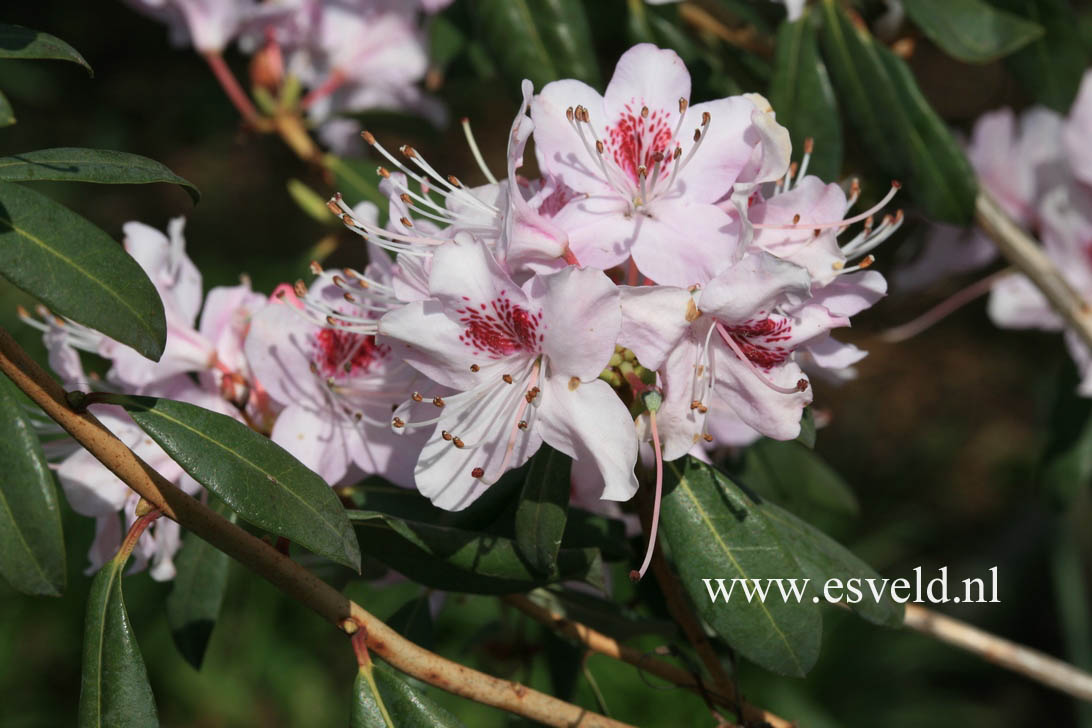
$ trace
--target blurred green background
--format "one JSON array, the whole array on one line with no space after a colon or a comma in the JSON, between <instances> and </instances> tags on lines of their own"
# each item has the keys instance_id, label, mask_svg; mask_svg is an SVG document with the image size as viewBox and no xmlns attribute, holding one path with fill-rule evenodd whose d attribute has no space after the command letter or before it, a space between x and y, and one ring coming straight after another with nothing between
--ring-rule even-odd
<instances>
[{"instance_id":1,"label":"blurred green background","mask_svg":"<svg viewBox=\"0 0 1092 728\"><path fill-rule=\"evenodd\" d=\"M944 612L1001 635L1090 667L1092 640L1088 610L1089 494L1048 491L1037 478L1052 410L1059 399L1072 405L1069 363L1060 337L994 329L979 301L907 344L884 345L875 334L916 315L969 281L965 279L888 300L861 317L846 338L871 351L858 380L843 387L816 385L816 404L832 417L816 447L853 487L861 503L858 517L805 514L889 577L910 576L913 566L948 566L952 580L979 576L999 565L1000 604L947 605ZM299 178L327 196L333 182L299 161L277 138L242 132L236 113L197 54L168 47L165 29L116 2L8 3L2 20L47 31L73 44L96 69L92 80L75 64L0 62L0 86L14 104L19 123L0 132L0 155L59 145L115 148L155 158L201 187L203 201L194 208L183 191L171 186L39 185L117 237L128 219L163 228L170 216L187 215L187 248L210 286L233 283L245 271L260 291L305 275L308 250L331 232L343 243L333 261L361 262L360 240L303 215L286 191L286 179ZM346 726L355 662L349 646L329 625L241 569L235 569L225 609L200 672L186 664L173 648L162 605L169 588L141 574L125 580L126 597L165 726ZM807 680L779 678L743 663L738 676L747 698L805 726L997 726L1092 725L1092 716L1061 695L913 632L883 630L832 609L826 611L823 656ZM62 600L28 599L0 586L0 726L72 726L78 697L83 610L89 579L82 574L94 524L65 511L70 591ZM537 626L492 598L449 596L434 625L434 648L446 656L551 692L554 688L542 655L559 648ZM1023 102L1002 66L957 66L920 39L911 63L925 91L945 118L964 129L983 110ZM601 656L586 663L613 716L643 725L712 724L703 702ZM494 168L503 168L503 142L515 108L514 90L455 66L439 92L454 119L469 116ZM438 167L473 182L478 178L457 126L441 130L388 118L371 126L393 143L410 140ZM422 592L411 584L374 586L361 582L348 586L351 596L383 618ZM606 73L626 43L611 15L624 13L624 2L603 0L592 18ZM470 726L518 725L517 718L430 690ZM0 321L40 358L44 352L35 333L17 323L13 308L27 299L0 281ZM910 255L925 225L916 224L879 252L881 270ZM599 709L585 674L576 678L575 702ZM619 570L616 597L624 602L630 587ZM245 78L245 58L230 53L229 62ZM651 650L660 642L647 637L635 643Z\"/></svg>"}]
</instances>

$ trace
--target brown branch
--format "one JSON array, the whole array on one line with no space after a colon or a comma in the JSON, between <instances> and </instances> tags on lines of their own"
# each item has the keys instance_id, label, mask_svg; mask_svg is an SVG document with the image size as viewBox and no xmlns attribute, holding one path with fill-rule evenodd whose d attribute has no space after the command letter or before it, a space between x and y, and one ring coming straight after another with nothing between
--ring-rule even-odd
<instances>
[{"instance_id":1,"label":"brown branch","mask_svg":"<svg viewBox=\"0 0 1092 728\"><path fill-rule=\"evenodd\" d=\"M1092 702L1092 675L1082 671L1069 664L1038 651L991 634L963 622L915 604L907 604L904 623L908 627L979 656L988 661L1031 678L1036 681L1083 700Z\"/></svg>"},{"instance_id":2,"label":"brown branch","mask_svg":"<svg viewBox=\"0 0 1092 728\"><path fill-rule=\"evenodd\" d=\"M770 39L762 35L752 26L745 26L737 28L731 28L706 10L692 2L684 2L679 7L679 15L682 20L699 30L710 33L731 45L769 59L773 54L774 46Z\"/></svg>"},{"instance_id":3,"label":"brown branch","mask_svg":"<svg viewBox=\"0 0 1092 728\"><path fill-rule=\"evenodd\" d=\"M723 693L699 683L699 678L689 671L628 646L620 644L616 640L581 623L567 619L561 614L549 610L521 595L504 596L504 601L538 622L561 634L582 644L589 650L632 665L641 670L689 690L701 696L706 696L716 703L734 710L740 707L743 713L741 717L745 723L760 725L765 723L774 728L791 728L793 723L739 699L733 686L729 684L729 692Z\"/></svg>"},{"instance_id":4,"label":"brown branch","mask_svg":"<svg viewBox=\"0 0 1092 728\"><path fill-rule=\"evenodd\" d=\"M178 489L140 459L90 413L75 413L68 405L65 391L14 341L8 332L0 327L0 370L48 415L132 489L161 512L249 568L350 635L364 629L367 648L403 672L448 692L553 726L627 728L627 725L510 681L498 679L449 660L408 641L370 613L288 557Z\"/></svg>"},{"instance_id":5,"label":"brown branch","mask_svg":"<svg viewBox=\"0 0 1092 728\"><path fill-rule=\"evenodd\" d=\"M1043 248L1014 222L982 185L976 199L976 222L990 237L1004 256L1032 281L1039 289L1058 313L1081 338L1085 345L1092 349L1092 309L1073 288L1046 254Z\"/></svg>"}]
</instances>

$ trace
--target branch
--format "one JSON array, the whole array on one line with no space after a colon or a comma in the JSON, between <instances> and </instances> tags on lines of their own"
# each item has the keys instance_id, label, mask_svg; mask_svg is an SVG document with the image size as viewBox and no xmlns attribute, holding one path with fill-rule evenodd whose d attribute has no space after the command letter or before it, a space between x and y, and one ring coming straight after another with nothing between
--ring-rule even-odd
<instances>
[{"instance_id":1,"label":"branch","mask_svg":"<svg viewBox=\"0 0 1092 728\"><path fill-rule=\"evenodd\" d=\"M581 623L567 619L561 614L549 610L521 595L504 596L504 601L549 628L582 644L589 650L632 665L640 670L654 675L702 696L706 696L716 703L734 710L741 707L743 715L739 717L747 724L768 725L772 728L791 728L791 722L739 699L732 685L727 693L716 692L701 684L700 679L689 671L625 645L619 644L616 640Z\"/></svg>"},{"instance_id":2,"label":"branch","mask_svg":"<svg viewBox=\"0 0 1092 728\"><path fill-rule=\"evenodd\" d=\"M350 635L363 631L367 648L403 672L448 692L553 726L630 728L625 724L510 681L498 679L441 657L407 640L370 613L294 561L177 488L139 458L90 413L74 413L68 405L65 391L15 342L7 331L0 327L0 370L46 413L121 480L162 513L266 579Z\"/></svg>"},{"instance_id":3,"label":"branch","mask_svg":"<svg viewBox=\"0 0 1092 728\"><path fill-rule=\"evenodd\" d=\"M1037 242L1021 229L1004 211L993 197L981 186L976 201L976 222L989 235L1003 255L1036 285L1054 308L1080 337L1086 346L1092 349L1092 309L1071 286Z\"/></svg>"},{"instance_id":4,"label":"branch","mask_svg":"<svg viewBox=\"0 0 1092 728\"><path fill-rule=\"evenodd\" d=\"M963 622L917 605L907 603L904 622L906 626L977 655L989 661L1085 701L1092 701L1092 676L1062 661L1035 650L993 635Z\"/></svg>"}]
</instances>

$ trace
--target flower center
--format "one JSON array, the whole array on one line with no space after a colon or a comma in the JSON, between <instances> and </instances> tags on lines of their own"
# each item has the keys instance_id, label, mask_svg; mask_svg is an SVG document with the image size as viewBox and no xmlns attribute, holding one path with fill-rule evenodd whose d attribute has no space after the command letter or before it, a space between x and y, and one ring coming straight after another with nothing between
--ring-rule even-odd
<instances>
[{"instance_id":1,"label":"flower center","mask_svg":"<svg viewBox=\"0 0 1092 728\"><path fill-rule=\"evenodd\" d=\"M324 328L315 335L315 363L322 374L327 377L339 377L345 375L366 373L375 362L383 358L389 351L388 347L376 344L375 335L364 335L332 328Z\"/></svg>"},{"instance_id":2,"label":"flower center","mask_svg":"<svg viewBox=\"0 0 1092 728\"><path fill-rule=\"evenodd\" d=\"M616 164L635 185L640 185L640 169L651 170L655 165L657 152L663 157L667 156L674 140L674 134L668 122L672 113L661 109L649 110L648 106L635 109L636 99L625 106L626 111L615 124L607 129L606 140Z\"/></svg>"},{"instance_id":3,"label":"flower center","mask_svg":"<svg viewBox=\"0 0 1092 728\"><path fill-rule=\"evenodd\" d=\"M537 353L540 349L544 336L538 331L542 318L541 312L532 313L514 303L501 291L499 296L488 303L482 303L475 307L471 305L456 311L465 329L459 339L478 354L484 354L493 359L503 358L519 352Z\"/></svg>"}]
</instances>

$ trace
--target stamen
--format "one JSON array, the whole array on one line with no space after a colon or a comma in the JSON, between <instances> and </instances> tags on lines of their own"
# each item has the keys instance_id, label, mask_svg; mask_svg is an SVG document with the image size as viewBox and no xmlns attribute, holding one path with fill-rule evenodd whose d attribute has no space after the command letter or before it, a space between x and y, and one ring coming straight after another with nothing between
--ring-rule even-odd
<instances>
[{"instance_id":1,"label":"stamen","mask_svg":"<svg viewBox=\"0 0 1092 728\"><path fill-rule=\"evenodd\" d=\"M786 225L778 224L751 223L755 229L773 229L782 230L805 229L823 229L847 226L868 218L887 205L902 186L898 181L893 181L889 190L883 199L872 208L853 217L826 223L803 223Z\"/></svg>"},{"instance_id":2,"label":"stamen","mask_svg":"<svg viewBox=\"0 0 1092 728\"><path fill-rule=\"evenodd\" d=\"M650 564L656 545L662 495L663 473L663 457L657 425L655 410L650 410L649 414L653 445L656 462L656 481L653 510L647 547L643 563L638 570L629 572L631 581L637 582L644 576Z\"/></svg>"},{"instance_id":3,"label":"stamen","mask_svg":"<svg viewBox=\"0 0 1092 728\"><path fill-rule=\"evenodd\" d=\"M792 394L806 390L808 385L807 380L802 378L798 381L794 387L784 387L777 384L762 372L756 366L742 351L731 335L720 322L715 325L722 339L736 355L750 370L754 375L768 387L777 392L785 394Z\"/></svg>"},{"instance_id":4,"label":"stamen","mask_svg":"<svg viewBox=\"0 0 1092 728\"><path fill-rule=\"evenodd\" d=\"M487 166L481 153L475 138L471 129L469 119L465 117L460 121L468 144L476 162L490 184L496 184L497 180Z\"/></svg>"}]
</instances>

